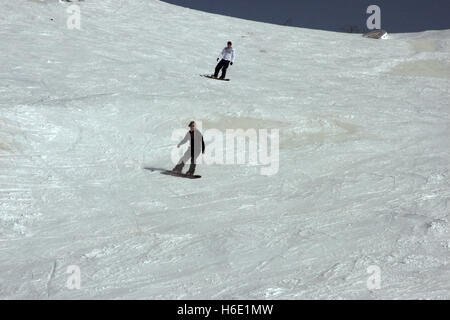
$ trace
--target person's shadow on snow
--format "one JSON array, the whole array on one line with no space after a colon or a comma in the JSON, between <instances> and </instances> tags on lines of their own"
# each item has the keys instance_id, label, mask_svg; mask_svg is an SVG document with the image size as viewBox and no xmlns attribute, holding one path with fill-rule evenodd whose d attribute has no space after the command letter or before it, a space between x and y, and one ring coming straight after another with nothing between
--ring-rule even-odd
<instances>
[{"instance_id":1,"label":"person's shadow on snow","mask_svg":"<svg viewBox=\"0 0 450 320\"><path fill-rule=\"evenodd\" d=\"M152 172L158 171L160 172L169 171L171 171L163 168L161 168L146 167L143 169L148 170Z\"/></svg>"}]
</instances>

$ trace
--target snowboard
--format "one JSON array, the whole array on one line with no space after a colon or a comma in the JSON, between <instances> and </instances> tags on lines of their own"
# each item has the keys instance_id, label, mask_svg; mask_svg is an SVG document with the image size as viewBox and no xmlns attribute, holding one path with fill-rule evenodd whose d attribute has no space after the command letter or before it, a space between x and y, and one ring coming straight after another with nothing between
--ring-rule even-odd
<instances>
[{"instance_id":1,"label":"snowboard","mask_svg":"<svg viewBox=\"0 0 450 320\"><path fill-rule=\"evenodd\" d=\"M177 172L168 170L164 171L161 171L161 174L174 176L179 177L181 177L189 179L198 179L202 177L199 175L188 175L184 173Z\"/></svg>"},{"instance_id":2,"label":"snowboard","mask_svg":"<svg viewBox=\"0 0 450 320\"><path fill-rule=\"evenodd\" d=\"M190 179L197 179L202 177L199 175L188 175L183 173L175 172L171 170L168 170L160 168L145 167L144 169L148 170L152 172L159 171L161 174L168 175L185 178Z\"/></svg>"},{"instance_id":3,"label":"snowboard","mask_svg":"<svg viewBox=\"0 0 450 320\"><path fill-rule=\"evenodd\" d=\"M204 74L206 75L200 75L200 76L212 79L223 81L229 81L231 80L226 78L224 79L217 78L212 75L208 75Z\"/></svg>"}]
</instances>

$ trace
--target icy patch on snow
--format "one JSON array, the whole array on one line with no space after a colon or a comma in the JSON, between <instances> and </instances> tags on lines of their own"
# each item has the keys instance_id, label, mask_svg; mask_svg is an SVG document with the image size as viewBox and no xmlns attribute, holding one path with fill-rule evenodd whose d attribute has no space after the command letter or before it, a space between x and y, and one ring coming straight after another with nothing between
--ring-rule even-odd
<instances>
[{"instance_id":1,"label":"icy patch on snow","mask_svg":"<svg viewBox=\"0 0 450 320\"><path fill-rule=\"evenodd\" d=\"M23 134L23 132L17 124L5 119L0 118L0 156L4 153L13 153L18 150L18 146L17 137Z\"/></svg>"},{"instance_id":2,"label":"icy patch on snow","mask_svg":"<svg viewBox=\"0 0 450 320\"><path fill-rule=\"evenodd\" d=\"M202 119L203 129L210 129L212 128L224 131L227 129L257 129L270 129L274 128L277 129L288 126L288 123L282 121L262 119L255 118L249 117L244 117L224 116L217 119L218 120L214 120Z\"/></svg>"},{"instance_id":3,"label":"icy patch on snow","mask_svg":"<svg viewBox=\"0 0 450 320\"><path fill-rule=\"evenodd\" d=\"M440 259L430 256L419 255L415 254L411 254L403 258L400 263L403 264L403 268L406 270L413 270L418 267L422 269L433 267L437 267L448 264L444 262Z\"/></svg>"},{"instance_id":4,"label":"icy patch on snow","mask_svg":"<svg viewBox=\"0 0 450 320\"><path fill-rule=\"evenodd\" d=\"M0 193L0 238L11 238L17 236L27 236L31 235L31 231L29 228L33 223L42 216L40 212L35 212L32 207L32 196L30 192L24 191L14 191L8 192L3 190Z\"/></svg>"},{"instance_id":5,"label":"icy patch on snow","mask_svg":"<svg viewBox=\"0 0 450 320\"><path fill-rule=\"evenodd\" d=\"M325 116L310 116L298 120L295 127L289 130L285 130L281 136L280 149L298 147L309 144L321 144L327 142L342 142L354 139L357 139L358 126L350 122L336 119Z\"/></svg>"},{"instance_id":6,"label":"icy patch on snow","mask_svg":"<svg viewBox=\"0 0 450 320\"><path fill-rule=\"evenodd\" d=\"M85 258L90 259L97 258L101 258L110 255L115 252L115 248L116 249L120 246L116 245L114 245L110 247L105 247L101 249L96 248L84 255Z\"/></svg>"},{"instance_id":7,"label":"icy patch on snow","mask_svg":"<svg viewBox=\"0 0 450 320\"><path fill-rule=\"evenodd\" d=\"M436 60L418 60L416 61L410 61L399 64L392 69L389 73L393 75L413 77L430 77L439 78L450 79L450 63L446 61Z\"/></svg>"},{"instance_id":8,"label":"icy patch on snow","mask_svg":"<svg viewBox=\"0 0 450 320\"><path fill-rule=\"evenodd\" d=\"M432 232L440 234L447 233L449 232L449 228L448 221L445 219L435 219L428 224L428 230Z\"/></svg>"},{"instance_id":9,"label":"icy patch on snow","mask_svg":"<svg viewBox=\"0 0 450 320\"><path fill-rule=\"evenodd\" d=\"M413 40L409 41L410 44L413 50L419 53L420 52L434 52L437 50L437 46L436 41L432 40L423 39L419 39L417 40Z\"/></svg>"},{"instance_id":10,"label":"icy patch on snow","mask_svg":"<svg viewBox=\"0 0 450 320\"><path fill-rule=\"evenodd\" d=\"M268 299L273 299L277 297L278 296L282 295L285 290L282 288L267 288L265 294L265 298Z\"/></svg>"}]
</instances>

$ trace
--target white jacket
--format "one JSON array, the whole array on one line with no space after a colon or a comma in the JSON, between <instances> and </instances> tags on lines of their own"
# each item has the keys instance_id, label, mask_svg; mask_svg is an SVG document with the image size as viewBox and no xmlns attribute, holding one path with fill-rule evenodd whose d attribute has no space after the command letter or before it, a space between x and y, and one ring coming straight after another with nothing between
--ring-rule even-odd
<instances>
[{"instance_id":1,"label":"white jacket","mask_svg":"<svg viewBox=\"0 0 450 320\"><path fill-rule=\"evenodd\" d=\"M183 139L178 145L178 147L179 147L187 142L190 142L190 147L187 151L187 153L189 153L193 150L195 155L198 156L200 153L205 151L205 146L204 142L203 137L199 130L195 129L193 136L193 139L191 139L191 135L190 131L188 131Z\"/></svg>"},{"instance_id":2,"label":"white jacket","mask_svg":"<svg viewBox=\"0 0 450 320\"><path fill-rule=\"evenodd\" d=\"M219 55L218 58L221 59L221 58L228 61L234 62L235 56L235 52L234 48L231 48L225 47Z\"/></svg>"}]
</instances>

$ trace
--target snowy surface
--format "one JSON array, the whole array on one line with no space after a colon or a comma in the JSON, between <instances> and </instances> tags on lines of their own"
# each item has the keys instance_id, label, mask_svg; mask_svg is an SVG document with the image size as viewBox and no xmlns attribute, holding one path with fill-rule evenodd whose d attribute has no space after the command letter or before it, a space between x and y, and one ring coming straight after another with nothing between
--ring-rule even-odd
<instances>
[{"instance_id":1,"label":"snowy surface","mask_svg":"<svg viewBox=\"0 0 450 320\"><path fill-rule=\"evenodd\" d=\"M162 298L363 299L450 298L449 178L450 142L449 90L450 80L450 30L412 34L391 34L389 40L374 40L355 35L277 26L203 13L157 1L81 1L81 30L69 30L66 26L68 4L49 1L2 1L0 5L0 286L0 299L65 299L151 299ZM170 153L178 141L171 140L172 130L184 128L191 118L203 122L203 129L263 128L280 130L280 168L277 175L263 176L256 165L200 165L197 171L204 178L197 180L179 179L143 169L147 167L171 168ZM213 81L198 76L213 70L216 56L227 40L233 40L238 56L229 73L232 82ZM81 290L69 290L66 286L69 265L78 265L81 271ZM369 290L366 285L368 266L378 266L381 271L381 289Z\"/></svg>"}]
</instances>

